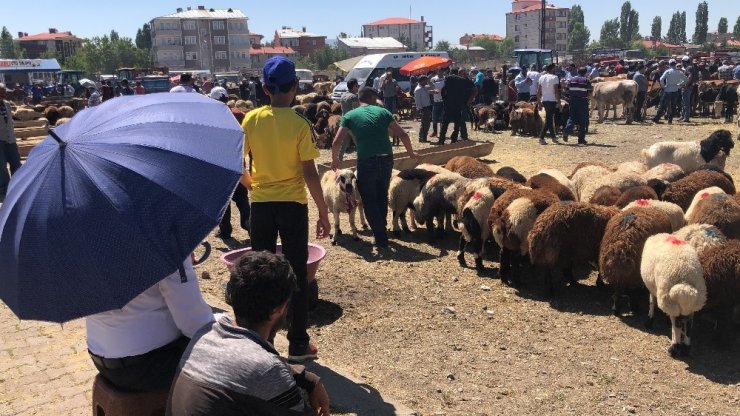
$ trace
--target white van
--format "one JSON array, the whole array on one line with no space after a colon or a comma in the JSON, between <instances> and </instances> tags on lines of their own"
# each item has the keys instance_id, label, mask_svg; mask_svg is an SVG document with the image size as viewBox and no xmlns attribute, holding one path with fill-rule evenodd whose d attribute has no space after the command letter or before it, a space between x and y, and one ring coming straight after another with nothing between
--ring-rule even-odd
<instances>
[{"instance_id":1,"label":"white van","mask_svg":"<svg viewBox=\"0 0 740 416\"><path fill-rule=\"evenodd\" d=\"M380 76L385 72L387 67L394 68L393 75L401 88L407 91L410 87L409 76L404 76L400 74L400 68L410 62L424 56L436 56L445 58L449 58L448 53L444 52L429 51L427 52L404 52L380 54L368 55L355 64L355 65L343 79L348 80L353 78L357 79L361 89L370 80ZM332 99L336 100L340 99L342 94L347 91L346 82L340 82L334 89L332 95ZM371 83L366 86L372 86Z\"/></svg>"}]
</instances>

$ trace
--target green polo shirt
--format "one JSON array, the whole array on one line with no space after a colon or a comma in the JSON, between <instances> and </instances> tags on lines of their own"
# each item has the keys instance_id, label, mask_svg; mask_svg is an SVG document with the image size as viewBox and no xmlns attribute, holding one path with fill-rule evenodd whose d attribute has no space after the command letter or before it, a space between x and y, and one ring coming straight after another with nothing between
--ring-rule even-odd
<instances>
[{"instance_id":1,"label":"green polo shirt","mask_svg":"<svg viewBox=\"0 0 740 416\"><path fill-rule=\"evenodd\" d=\"M393 155L392 146L389 138L388 131L389 126L394 120L392 114L384 108L373 105L364 105L348 112L344 115L339 126L349 128L357 144L357 159L362 160L379 155Z\"/></svg>"}]
</instances>

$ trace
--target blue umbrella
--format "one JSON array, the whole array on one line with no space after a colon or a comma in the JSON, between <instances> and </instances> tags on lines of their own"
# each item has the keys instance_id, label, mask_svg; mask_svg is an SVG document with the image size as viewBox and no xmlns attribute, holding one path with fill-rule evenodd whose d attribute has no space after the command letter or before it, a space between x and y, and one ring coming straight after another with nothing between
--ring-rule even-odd
<instances>
[{"instance_id":1,"label":"blue umbrella","mask_svg":"<svg viewBox=\"0 0 740 416\"><path fill-rule=\"evenodd\" d=\"M34 148L24 166L13 176L5 202L0 209L0 297L19 318L60 322L122 307L136 296L179 268L183 277L182 262L218 222L242 173L243 132L231 113L224 104L197 94L162 94L120 97L80 112Z\"/></svg>"}]
</instances>

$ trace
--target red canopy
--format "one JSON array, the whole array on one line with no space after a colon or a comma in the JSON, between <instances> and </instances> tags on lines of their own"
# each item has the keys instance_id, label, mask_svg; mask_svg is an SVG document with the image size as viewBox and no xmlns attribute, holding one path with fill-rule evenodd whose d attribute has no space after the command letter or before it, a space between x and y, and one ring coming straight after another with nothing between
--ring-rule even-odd
<instances>
[{"instance_id":1,"label":"red canopy","mask_svg":"<svg viewBox=\"0 0 740 416\"><path fill-rule=\"evenodd\" d=\"M400 68L400 73L403 75L411 75L424 74L430 71L450 66L452 63L452 59L434 56L423 56L406 64Z\"/></svg>"}]
</instances>

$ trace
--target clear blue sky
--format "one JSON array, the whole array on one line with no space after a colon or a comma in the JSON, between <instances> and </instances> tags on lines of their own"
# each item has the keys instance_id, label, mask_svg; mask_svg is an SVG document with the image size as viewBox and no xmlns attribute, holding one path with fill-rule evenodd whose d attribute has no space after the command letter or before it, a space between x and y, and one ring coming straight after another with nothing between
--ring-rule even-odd
<instances>
[{"instance_id":1,"label":"clear blue sky","mask_svg":"<svg viewBox=\"0 0 740 416\"><path fill-rule=\"evenodd\" d=\"M250 30L265 35L267 40L271 40L275 30L281 26L306 27L308 31L334 38L342 31L354 36L360 34L362 24L388 17L409 17L409 5L413 19L422 16L433 26L435 43L442 39L456 44L463 33L493 33L505 35L505 13L511 10L511 2L507 0L460 2L437 0L372 0L367 2L312 0L290 0L281 2L249 1L203 1L191 4L174 0L132 0L108 3L99 1L79 0L68 2L38 0L33 2L17 0L0 0L0 25L5 25L15 38L20 30L31 34L47 31L50 26L84 37L102 36L114 29L123 36L134 37L137 29L155 17L175 12L178 7L203 5L209 8L239 8L249 17ZM632 7L640 13L640 34L649 34L651 22L656 14L663 17L663 35L668 27L672 13L678 10L687 12L687 35L690 39L694 30L697 1L632 0ZM575 1L561 0L553 3L559 6L581 4L592 39L598 39L602 23L607 19L619 17L622 1ZM709 31L715 31L720 17L728 17L730 32L740 12L739 0L709 0Z\"/></svg>"}]
</instances>

